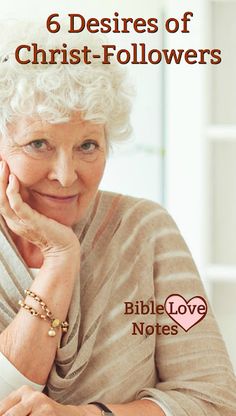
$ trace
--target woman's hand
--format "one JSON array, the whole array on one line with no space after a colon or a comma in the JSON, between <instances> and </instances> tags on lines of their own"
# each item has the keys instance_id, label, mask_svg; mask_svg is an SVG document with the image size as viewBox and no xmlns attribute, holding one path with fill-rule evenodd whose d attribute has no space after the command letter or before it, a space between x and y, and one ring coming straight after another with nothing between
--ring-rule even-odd
<instances>
[{"instance_id":1,"label":"woman's hand","mask_svg":"<svg viewBox=\"0 0 236 416\"><path fill-rule=\"evenodd\" d=\"M20 189L20 185L17 178L14 174L10 174L9 169L5 161L0 161L0 213L3 217L10 230L19 236L28 240L39 248L45 258L60 255L64 253L73 252L76 247L77 251L80 247L78 240L72 229L39 213L23 201L19 191Z\"/></svg>"},{"instance_id":2,"label":"woman's hand","mask_svg":"<svg viewBox=\"0 0 236 416\"><path fill-rule=\"evenodd\" d=\"M78 406L62 405L49 398L44 394L36 391L32 388L28 386L23 386L17 390L13 392L6 398L0 401L0 416L65 416L82 416L85 414L79 410L81 409Z\"/></svg>"},{"instance_id":3,"label":"woman's hand","mask_svg":"<svg viewBox=\"0 0 236 416\"><path fill-rule=\"evenodd\" d=\"M0 402L0 416L96 416L102 413L97 407L89 405L71 406L73 405L62 405L52 400L42 393L37 392L29 386L22 386L21 388L13 392L6 398ZM134 415L139 416L144 415L161 416L165 415L162 409L156 404L148 400L136 400L132 402L118 405L112 405L108 404L109 408L117 415L133 416Z\"/></svg>"}]
</instances>

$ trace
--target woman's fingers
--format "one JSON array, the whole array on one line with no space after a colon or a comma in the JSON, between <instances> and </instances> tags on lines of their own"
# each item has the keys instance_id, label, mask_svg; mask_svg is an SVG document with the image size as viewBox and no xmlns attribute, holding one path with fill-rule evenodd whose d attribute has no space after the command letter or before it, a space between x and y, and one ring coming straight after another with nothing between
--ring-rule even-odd
<instances>
[{"instance_id":1,"label":"woman's fingers","mask_svg":"<svg viewBox=\"0 0 236 416\"><path fill-rule=\"evenodd\" d=\"M8 199L9 206L16 218L12 219L6 220L6 221L10 229L17 234L26 239L33 242L40 247L42 244L46 244L46 240L43 236L43 230L44 226L42 223L42 216L36 211L31 208L28 204L24 202L19 192L20 188L19 182L17 178L14 174L10 174L9 179L9 183L6 190L7 199Z\"/></svg>"},{"instance_id":2,"label":"woman's fingers","mask_svg":"<svg viewBox=\"0 0 236 416\"><path fill-rule=\"evenodd\" d=\"M12 407L7 412L2 415L4 416L27 416L31 414L29 405L25 405L25 404L21 402Z\"/></svg>"},{"instance_id":3,"label":"woman's fingers","mask_svg":"<svg viewBox=\"0 0 236 416\"><path fill-rule=\"evenodd\" d=\"M6 190L6 194L8 198L9 204L9 205L12 210L20 220L27 220L25 221L32 219L33 215L33 211L29 205L24 202L23 201L21 196L19 192L20 187L19 182L15 175L11 173L9 176L9 183Z\"/></svg>"},{"instance_id":4,"label":"woman's fingers","mask_svg":"<svg viewBox=\"0 0 236 416\"><path fill-rule=\"evenodd\" d=\"M13 392L6 398L0 402L0 416L44 416L48 415L55 416L71 416L77 414L77 407L71 406L62 405L56 402L48 397L44 394L36 391L30 387L25 385Z\"/></svg>"},{"instance_id":5,"label":"woman's fingers","mask_svg":"<svg viewBox=\"0 0 236 416\"><path fill-rule=\"evenodd\" d=\"M15 219L15 215L10 206L9 203L6 193L7 187L8 187L9 173L8 167L4 161L0 161L0 213L5 217L9 219L14 220Z\"/></svg>"},{"instance_id":6,"label":"woman's fingers","mask_svg":"<svg viewBox=\"0 0 236 416\"><path fill-rule=\"evenodd\" d=\"M30 220L34 221L34 216L35 214L31 207L22 200L19 190L20 188L19 181L13 173L9 174L9 169L5 161L1 161L0 164L0 213L4 216L5 220L11 229L10 222L11 224L15 223L15 226L19 226L19 222L26 222Z\"/></svg>"},{"instance_id":7,"label":"woman's fingers","mask_svg":"<svg viewBox=\"0 0 236 416\"><path fill-rule=\"evenodd\" d=\"M0 401L0 416L2 416L6 414L8 410L15 406L16 405L21 401L21 395L18 391L14 391L8 396L4 399Z\"/></svg>"},{"instance_id":8,"label":"woman's fingers","mask_svg":"<svg viewBox=\"0 0 236 416\"><path fill-rule=\"evenodd\" d=\"M38 396L34 389L25 385L20 388L16 390L11 393L4 399L0 401L0 416L26 416L31 415L31 412L34 401Z\"/></svg>"},{"instance_id":9,"label":"woman's fingers","mask_svg":"<svg viewBox=\"0 0 236 416\"><path fill-rule=\"evenodd\" d=\"M2 170L0 169L0 212L5 220L8 226L12 231L21 236L29 239L36 234L36 242L38 239L38 230L40 227L40 215L35 211L27 204L23 201L19 191L20 189L20 185L18 180L14 174L9 174L9 169L6 162L0 162L0 166L2 166Z\"/></svg>"}]
</instances>

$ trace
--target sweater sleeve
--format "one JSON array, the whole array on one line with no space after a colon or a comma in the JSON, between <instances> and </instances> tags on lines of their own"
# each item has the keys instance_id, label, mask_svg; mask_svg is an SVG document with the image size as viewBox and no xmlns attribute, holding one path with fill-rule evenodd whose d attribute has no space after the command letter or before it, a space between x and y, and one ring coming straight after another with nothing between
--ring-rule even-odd
<instances>
[{"instance_id":1,"label":"sweater sleeve","mask_svg":"<svg viewBox=\"0 0 236 416\"><path fill-rule=\"evenodd\" d=\"M174 416L173 413L171 413L165 404L159 400L157 400L151 397L144 397L140 400L146 399L147 401L147 399L157 404L165 414L165 416Z\"/></svg>"},{"instance_id":2,"label":"sweater sleeve","mask_svg":"<svg viewBox=\"0 0 236 416\"><path fill-rule=\"evenodd\" d=\"M160 327L176 325L177 333L172 335L161 334L156 336L155 362L159 382L153 387L144 388L137 392L137 399L148 396L165 403L172 413L176 416L236 416L236 380L226 348L197 270L191 255L172 218L163 210L160 216L160 211L152 225L154 246L154 280L155 304L164 305L167 297L173 294L178 294L185 298L186 302L196 296L201 296L206 300L208 308L205 318L200 321L186 332L165 313L155 316Z\"/></svg>"},{"instance_id":3,"label":"sweater sleeve","mask_svg":"<svg viewBox=\"0 0 236 416\"><path fill-rule=\"evenodd\" d=\"M44 385L40 385L33 382L29 380L17 370L9 360L0 352L0 400L6 398L9 394L18 389L22 386L25 385L29 386L33 388L37 391L42 392L44 388Z\"/></svg>"}]
</instances>

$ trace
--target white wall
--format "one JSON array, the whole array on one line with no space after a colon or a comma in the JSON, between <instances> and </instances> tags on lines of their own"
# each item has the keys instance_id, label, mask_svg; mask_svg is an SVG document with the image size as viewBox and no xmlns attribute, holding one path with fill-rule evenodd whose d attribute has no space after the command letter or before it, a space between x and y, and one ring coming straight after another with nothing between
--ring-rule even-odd
<instances>
[{"instance_id":1,"label":"white wall","mask_svg":"<svg viewBox=\"0 0 236 416\"><path fill-rule=\"evenodd\" d=\"M180 228L190 248L199 267L204 269L206 246L203 238L204 234L205 220L204 210L205 204L205 145L206 103L205 96L207 65L189 65L182 63L178 65L166 65L166 84L167 90L166 101L167 105L166 134L167 139L166 201L167 206ZM190 34L179 33L166 35L166 46L172 48L197 49L206 47L206 0L181 1L169 0L166 4L166 15L181 18L185 11L192 11L194 15L189 26Z\"/></svg>"}]
</instances>

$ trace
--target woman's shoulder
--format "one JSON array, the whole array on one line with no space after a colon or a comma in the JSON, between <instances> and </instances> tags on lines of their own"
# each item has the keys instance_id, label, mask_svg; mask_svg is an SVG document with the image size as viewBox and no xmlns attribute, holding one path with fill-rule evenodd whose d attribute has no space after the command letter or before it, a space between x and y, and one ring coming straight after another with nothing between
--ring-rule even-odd
<instances>
[{"instance_id":1,"label":"woman's shoulder","mask_svg":"<svg viewBox=\"0 0 236 416\"><path fill-rule=\"evenodd\" d=\"M135 211L144 212L154 209L159 209L163 210L164 208L158 203L154 201L145 198L132 196L130 195L121 193L102 190L100 189L98 193L101 207L108 208L114 204L118 204L120 209L121 209L125 212L130 210Z\"/></svg>"},{"instance_id":2,"label":"woman's shoulder","mask_svg":"<svg viewBox=\"0 0 236 416\"><path fill-rule=\"evenodd\" d=\"M166 209L162 205L157 202L145 198L137 197L125 194L101 190L99 192L99 209L104 212L112 211L113 215L118 217L121 219L131 221L142 221L146 224L167 226L168 225L177 226Z\"/></svg>"},{"instance_id":3,"label":"woman's shoulder","mask_svg":"<svg viewBox=\"0 0 236 416\"><path fill-rule=\"evenodd\" d=\"M153 247L157 244L167 249L172 243L179 247L184 245L180 232L174 220L165 208L157 202L143 198L136 197L119 193L104 191L99 191L97 203L96 211L92 220L91 225L96 237L103 235L103 243L107 244L111 241L118 241L120 245L125 241L130 243L134 247L146 246L147 247Z\"/></svg>"}]
</instances>

